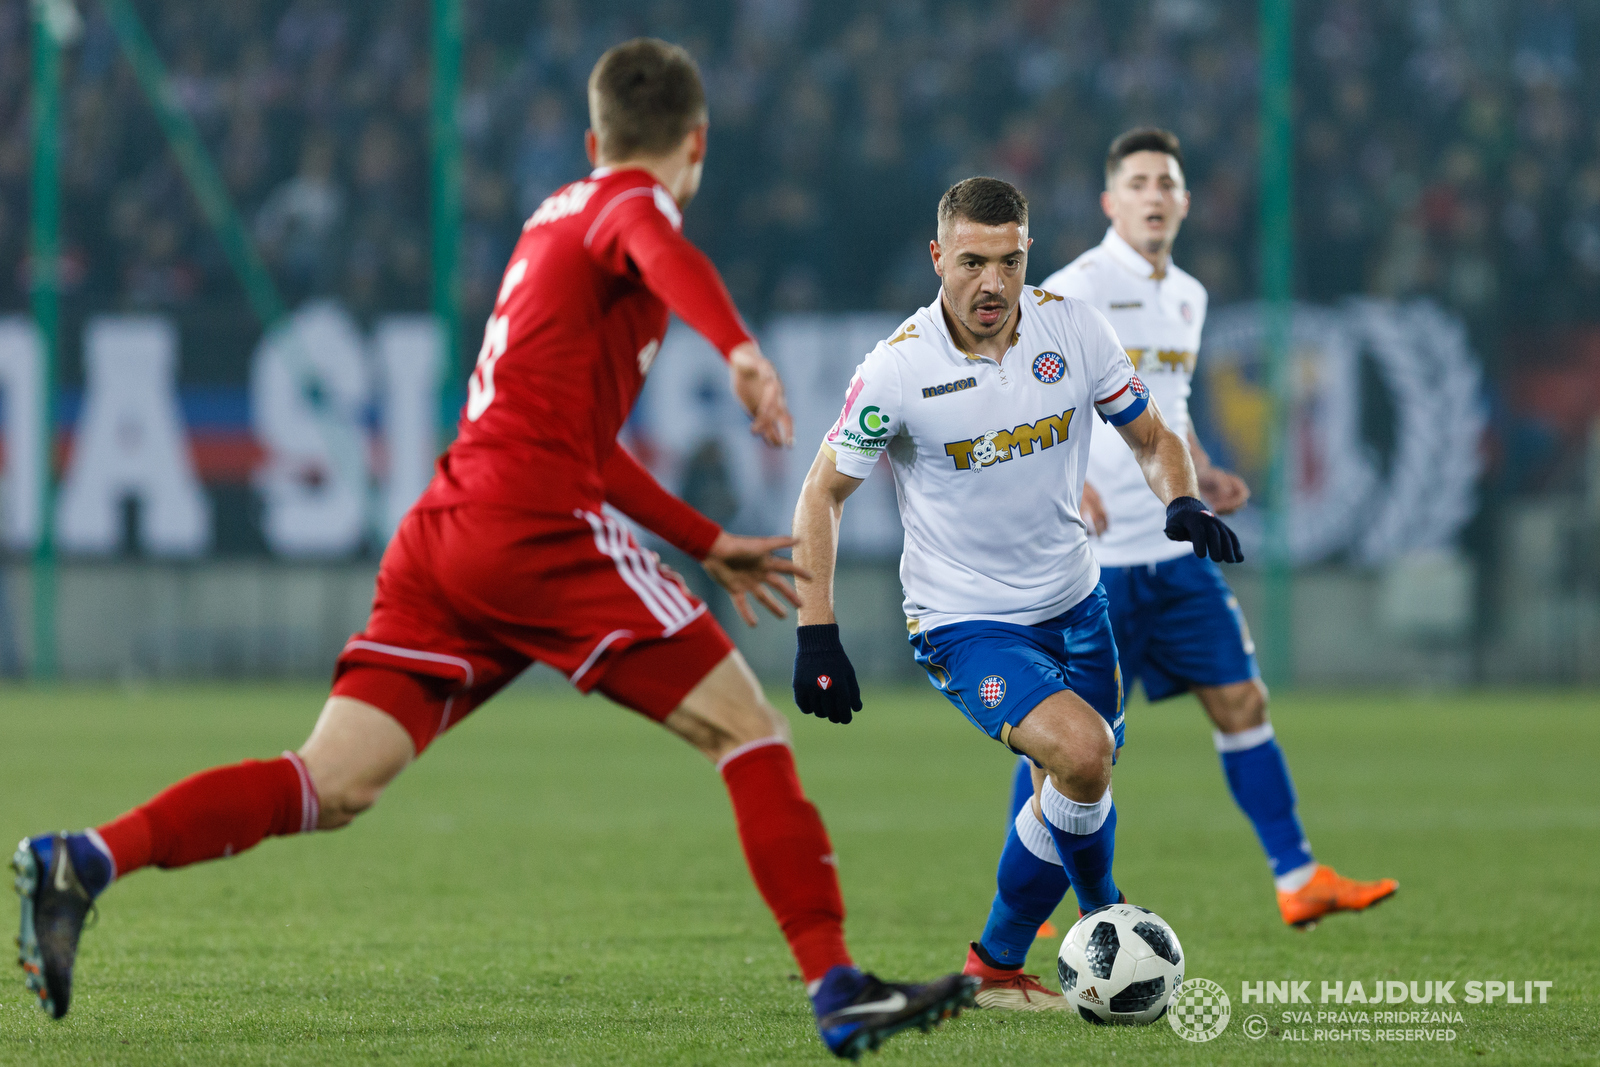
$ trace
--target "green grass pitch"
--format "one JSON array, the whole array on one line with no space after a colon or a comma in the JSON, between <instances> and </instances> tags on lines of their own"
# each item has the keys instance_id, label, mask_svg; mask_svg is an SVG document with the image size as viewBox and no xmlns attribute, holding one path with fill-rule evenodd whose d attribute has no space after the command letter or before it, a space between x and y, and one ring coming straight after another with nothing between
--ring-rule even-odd
<instances>
[{"instance_id":1,"label":"green grass pitch","mask_svg":"<svg viewBox=\"0 0 1600 1067\"><path fill-rule=\"evenodd\" d=\"M627 712L557 690L521 689L503 695L432 749L350 830L266 843L246 856L173 873L143 872L112 889L82 946L72 1015L53 1024L28 999L17 970L0 989L0 1061L9 1064L425 1063L678 1064L825 1062L790 956L746 876L720 780L688 747ZM1335 917L1308 934L1281 925L1256 840L1228 797L1201 714L1189 699L1129 709L1128 745L1116 773L1119 883L1174 924L1188 955L1188 976L1218 981L1233 999L1233 1024L1209 1045L1182 1042L1164 1021L1141 1029L1094 1029L1074 1017L969 1013L929 1035L904 1034L885 1047L882 1064L1592 1062L1600 1048L1600 923L1595 914L1600 848L1600 722L1593 693L1502 692L1471 695L1290 695L1273 712L1300 791L1302 816L1319 857L1356 876L1396 875L1401 894L1368 915ZM1011 761L930 690L870 691L856 724L840 728L793 713L801 773L828 822L838 851L857 961L891 978L924 978L958 968L991 898ZM320 690L243 686L203 688L0 690L3 835L102 822L191 770L299 745L320 706ZM1460 1005L1452 1043L1287 1042L1279 1011L1239 1003L1241 981L1326 980L1456 980L1554 980L1547 1005ZM1038 941L1029 967L1054 983L1054 944ZM1268 1014L1274 1031L1253 1042L1241 1030L1248 1013Z\"/></svg>"}]
</instances>

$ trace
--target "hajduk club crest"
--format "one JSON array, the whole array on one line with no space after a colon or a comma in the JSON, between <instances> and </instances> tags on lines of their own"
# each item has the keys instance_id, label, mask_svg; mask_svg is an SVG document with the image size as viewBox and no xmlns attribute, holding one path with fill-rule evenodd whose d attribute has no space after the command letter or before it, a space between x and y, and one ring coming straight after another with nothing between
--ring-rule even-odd
<instances>
[{"instance_id":1,"label":"hajduk club crest","mask_svg":"<svg viewBox=\"0 0 1600 1067\"><path fill-rule=\"evenodd\" d=\"M1006 683L1003 677L996 675L991 675L981 680L979 696L985 708L994 708L1003 701L1006 690Z\"/></svg>"},{"instance_id":2,"label":"hajduk club crest","mask_svg":"<svg viewBox=\"0 0 1600 1067\"><path fill-rule=\"evenodd\" d=\"M1038 355L1033 362L1032 371L1035 377L1044 384L1054 384L1062 378L1065 370L1065 365L1062 355L1052 351L1047 351Z\"/></svg>"}]
</instances>

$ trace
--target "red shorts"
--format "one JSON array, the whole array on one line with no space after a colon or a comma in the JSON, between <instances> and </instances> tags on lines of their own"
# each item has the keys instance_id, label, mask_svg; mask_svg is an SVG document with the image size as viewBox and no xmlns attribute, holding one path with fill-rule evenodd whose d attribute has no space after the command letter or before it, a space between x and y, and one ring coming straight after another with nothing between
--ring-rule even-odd
<instances>
[{"instance_id":1,"label":"red shorts","mask_svg":"<svg viewBox=\"0 0 1600 1067\"><path fill-rule=\"evenodd\" d=\"M582 692L598 689L614 700L660 722L734 646L700 601L662 572L654 555L640 548L622 522L601 513L578 511L569 517L525 514L489 506L408 512L385 553L378 574L374 604L366 629L349 640L337 661L333 693L362 700L391 714L409 733L419 754L432 740L484 702L536 659L562 672Z\"/></svg>"}]
</instances>

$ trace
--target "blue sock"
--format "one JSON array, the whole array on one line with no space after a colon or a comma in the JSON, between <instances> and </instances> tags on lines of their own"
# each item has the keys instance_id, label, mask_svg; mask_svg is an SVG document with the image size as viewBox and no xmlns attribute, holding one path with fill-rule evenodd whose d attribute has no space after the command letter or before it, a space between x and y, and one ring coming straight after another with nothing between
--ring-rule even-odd
<instances>
[{"instance_id":1,"label":"blue sock","mask_svg":"<svg viewBox=\"0 0 1600 1067\"><path fill-rule=\"evenodd\" d=\"M1032 778L1032 762L1027 756L1019 756L1014 772L1011 801L1008 825L1014 822L1018 814L1034 795L1034 788Z\"/></svg>"},{"instance_id":2,"label":"blue sock","mask_svg":"<svg viewBox=\"0 0 1600 1067\"><path fill-rule=\"evenodd\" d=\"M1235 802L1250 820L1271 863L1275 876L1281 876L1313 862L1312 853L1296 814L1296 796L1282 752L1275 740L1272 725L1268 724L1235 734L1213 734L1224 772Z\"/></svg>"},{"instance_id":3,"label":"blue sock","mask_svg":"<svg viewBox=\"0 0 1600 1067\"><path fill-rule=\"evenodd\" d=\"M997 873L998 886L985 929L978 943L993 963L1002 967L1019 967L1023 965L1041 924L1050 918L1071 886L1061 865L1040 858L1022 839L1014 820L1001 856ZM1025 817L1038 832L1031 839L1034 848L1042 851L1051 844L1046 831L1029 811Z\"/></svg>"},{"instance_id":4,"label":"blue sock","mask_svg":"<svg viewBox=\"0 0 1600 1067\"><path fill-rule=\"evenodd\" d=\"M1090 805L1074 802L1057 791L1048 779L1040 801L1051 833L1082 912L1118 902L1121 895L1114 882L1112 875L1117 815L1109 790L1098 804ZM1063 828L1061 824L1074 825L1091 824L1100 819L1099 810L1104 812L1103 819L1093 830L1079 834Z\"/></svg>"},{"instance_id":5,"label":"blue sock","mask_svg":"<svg viewBox=\"0 0 1600 1067\"><path fill-rule=\"evenodd\" d=\"M68 855L81 883L92 898L97 896L111 883L113 870L110 857L86 832L66 834ZM52 862L56 839L53 834L42 834L30 839L30 845L41 867L41 877L48 873Z\"/></svg>"}]
</instances>

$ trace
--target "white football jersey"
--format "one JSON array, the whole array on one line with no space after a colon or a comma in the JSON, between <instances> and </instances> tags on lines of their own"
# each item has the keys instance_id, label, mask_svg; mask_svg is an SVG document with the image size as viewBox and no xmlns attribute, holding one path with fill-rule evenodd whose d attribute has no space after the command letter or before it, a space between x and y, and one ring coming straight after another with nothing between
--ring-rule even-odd
<instances>
[{"instance_id":1,"label":"white football jersey","mask_svg":"<svg viewBox=\"0 0 1600 1067\"><path fill-rule=\"evenodd\" d=\"M1207 307L1207 293L1201 283L1169 262L1165 277L1157 280L1148 261L1110 228L1102 242L1047 278L1043 288L1088 302L1107 317L1166 423L1185 441L1189 430L1188 400ZM1117 435L1101 434L1091 445L1087 480L1100 494L1109 520L1105 535L1092 540L1094 554L1103 566L1143 565L1176 558L1192 552L1192 545L1165 538L1166 508L1149 487L1130 449Z\"/></svg>"},{"instance_id":2,"label":"white football jersey","mask_svg":"<svg viewBox=\"0 0 1600 1067\"><path fill-rule=\"evenodd\" d=\"M1028 625L1062 614L1094 590L1099 574L1078 509L1096 409L1117 426L1131 421L1145 409L1149 397L1103 315L1081 301L1025 287L1011 346L1000 361L963 352L950 335L939 299L917 312L867 356L850 382L841 415L823 444L842 474L865 480L881 455L888 454L905 535L900 573L908 623L915 631L966 620L996 620Z\"/></svg>"}]
</instances>

